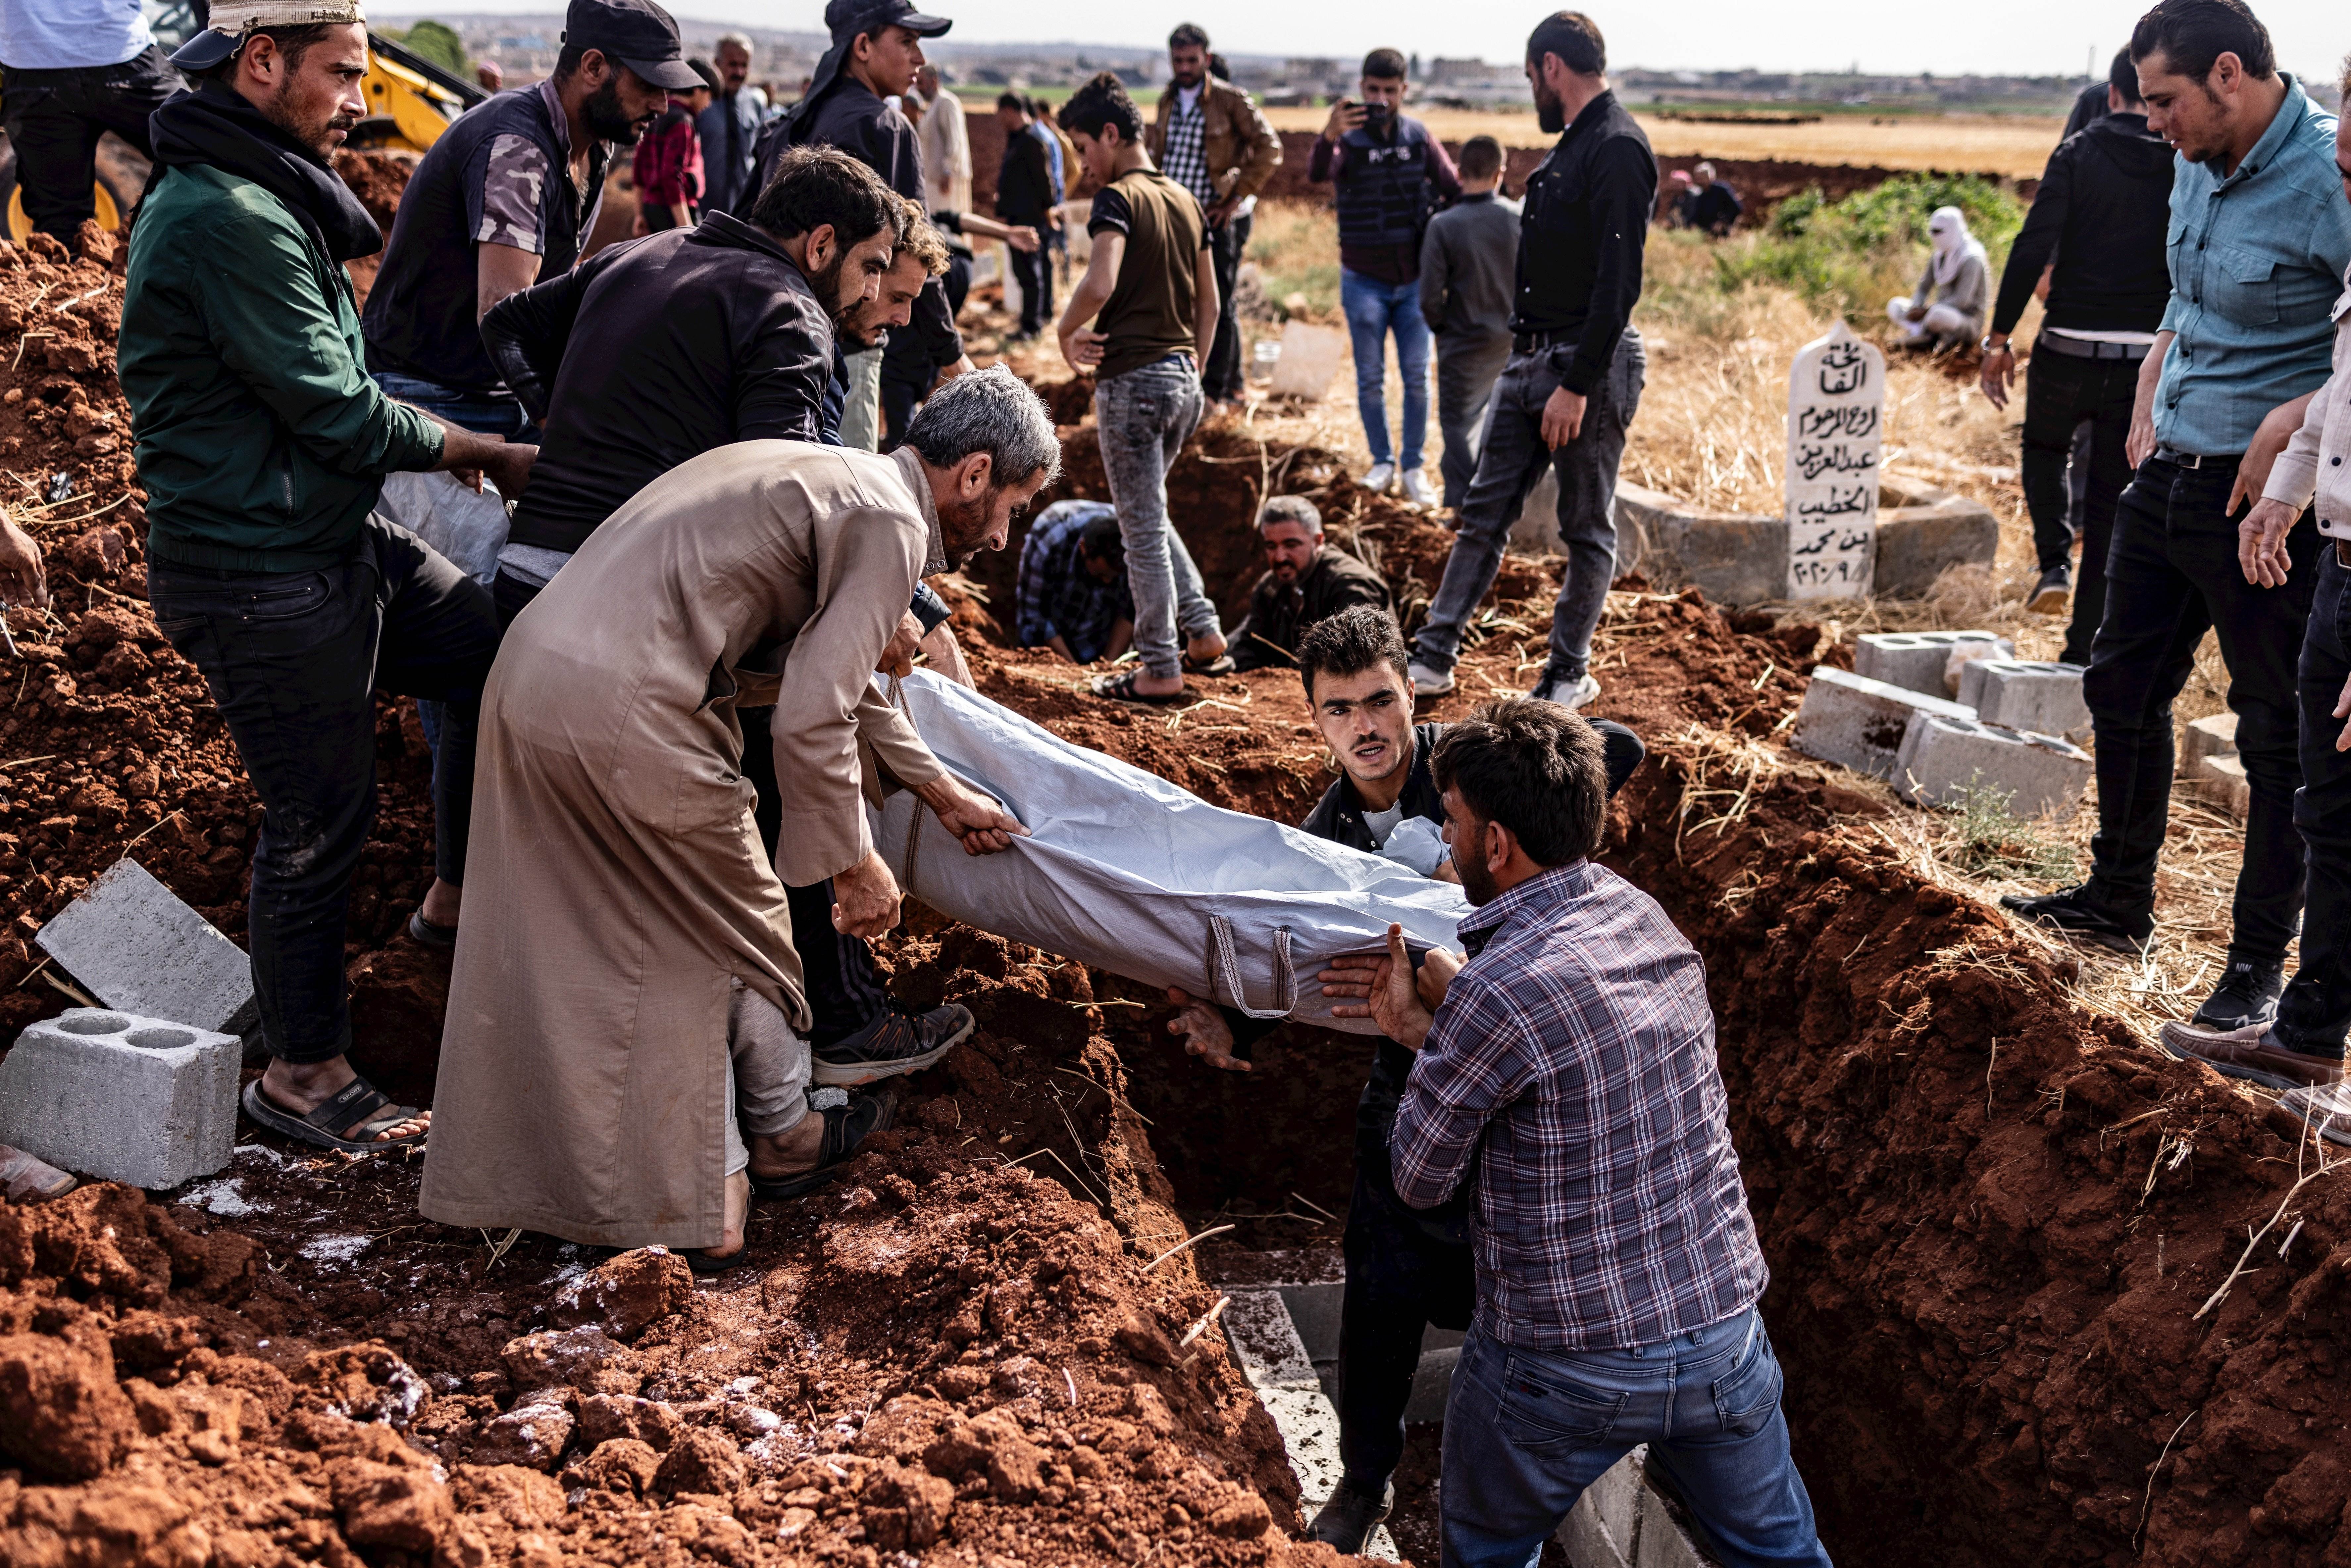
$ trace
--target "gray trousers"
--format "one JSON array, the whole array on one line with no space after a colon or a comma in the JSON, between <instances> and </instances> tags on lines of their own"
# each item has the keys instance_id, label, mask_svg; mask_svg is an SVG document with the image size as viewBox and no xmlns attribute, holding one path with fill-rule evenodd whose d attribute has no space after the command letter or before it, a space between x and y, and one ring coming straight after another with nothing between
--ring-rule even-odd
<instances>
[{"instance_id":1,"label":"gray trousers","mask_svg":"<svg viewBox=\"0 0 2351 1568\"><path fill-rule=\"evenodd\" d=\"M1511 339L1507 332L1490 338L1443 333L1437 338L1438 413L1442 444L1440 465L1444 506L1457 510L1465 504L1475 474L1484 425L1494 386L1510 356Z\"/></svg>"},{"instance_id":2,"label":"gray trousers","mask_svg":"<svg viewBox=\"0 0 2351 1568\"><path fill-rule=\"evenodd\" d=\"M728 1034L727 1113L725 1118L726 1175L747 1169L749 1155L743 1130L769 1138L792 1130L809 1113L807 1092L813 1077L810 1048L775 1005L737 978L731 981Z\"/></svg>"},{"instance_id":3,"label":"gray trousers","mask_svg":"<svg viewBox=\"0 0 2351 1568\"><path fill-rule=\"evenodd\" d=\"M1180 676L1183 643L1219 631L1217 611L1207 596L1200 573L1168 518L1165 477L1203 413L1204 391L1188 356L1176 355L1098 382L1094 399L1099 444L1123 542L1134 613L1134 646L1143 667L1155 677Z\"/></svg>"},{"instance_id":4,"label":"gray trousers","mask_svg":"<svg viewBox=\"0 0 2351 1568\"><path fill-rule=\"evenodd\" d=\"M1552 621L1547 676L1577 679L1587 671L1591 642L1613 577L1615 555L1614 494L1625 435L1645 383L1646 359L1638 331L1626 329L1608 372L1591 390L1579 435L1554 452L1545 445L1540 430L1544 404L1560 384L1546 353L1511 354L1493 391L1476 473L1455 524L1458 532L1425 623L1415 640L1415 658L1434 670L1450 671L1458 661L1464 628L1493 586L1509 531L1546 464L1558 475L1560 530L1569 560Z\"/></svg>"}]
</instances>

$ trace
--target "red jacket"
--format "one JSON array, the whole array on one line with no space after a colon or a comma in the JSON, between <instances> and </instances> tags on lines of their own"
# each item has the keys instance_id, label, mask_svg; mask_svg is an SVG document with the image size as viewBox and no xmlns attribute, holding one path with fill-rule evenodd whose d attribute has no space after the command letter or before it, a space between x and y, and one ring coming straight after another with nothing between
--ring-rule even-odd
<instances>
[{"instance_id":1,"label":"red jacket","mask_svg":"<svg viewBox=\"0 0 2351 1568\"><path fill-rule=\"evenodd\" d=\"M699 204L705 187L702 152L691 109L681 98L672 96L668 107L642 137L633 156L633 176L642 201L645 205L664 207L682 202L691 206Z\"/></svg>"}]
</instances>

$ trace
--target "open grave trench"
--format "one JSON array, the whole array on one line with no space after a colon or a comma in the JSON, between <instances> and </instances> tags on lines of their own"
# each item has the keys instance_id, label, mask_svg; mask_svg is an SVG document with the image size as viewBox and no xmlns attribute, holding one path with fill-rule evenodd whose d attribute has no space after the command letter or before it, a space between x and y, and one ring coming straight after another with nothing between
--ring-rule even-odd
<instances>
[{"instance_id":1,"label":"open grave trench","mask_svg":"<svg viewBox=\"0 0 2351 1568\"><path fill-rule=\"evenodd\" d=\"M1296 1027L1274 1034L1246 1077L1205 1070L1166 1035L1161 998L914 910L882 955L893 990L913 1006L963 1000L981 1019L972 1045L906 1084L900 1124L821 1197L756 1210L750 1266L708 1281L653 1255L604 1261L546 1238L461 1232L418 1220L413 1162L323 1157L255 1137L221 1175L171 1195L98 1186L42 1207L0 1207L1 1558L11 1563L346 1563L1303 1562L1301 1480L1259 1380L1322 1393L1365 1042ZM2345 1558L2344 1354L2351 1211L2320 1153L2263 1098L2169 1059L2074 999L2072 973L1939 871L1868 831L1884 797L1780 744L1809 665L1846 657L1816 626L1737 616L1625 581L1602 629L1598 712L1635 727L1652 754L1614 807L1606 860L1658 899L1707 958L1737 1145L1773 1280L1763 1310L1784 1364L1791 1431L1831 1550L1843 1562L2320 1563ZM18 637L39 680L0 729L8 757L105 757L103 778L52 778L8 842L11 917L45 920L140 830L132 800L170 815L133 853L235 933L252 804L192 676L157 639L136 583L141 527L131 501L110 557L74 507L55 627ZM1001 645L1012 552L979 562L956 602L984 692L1230 808L1298 821L1330 778L1293 677L1275 672L1202 684L1208 703L1177 716L1092 702L1069 667ZM1351 484L1326 453L1271 450L1219 425L1176 468L1175 515L1229 609L1255 566L1248 520L1266 492L1307 493L1416 613L1438 575L1445 533ZM429 1092L445 970L388 933L429 846L413 716L389 708L378 739L386 794L353 977L361 1055L389 1091ZM1549 564L1513 558L1446 716L1526 682L1548 623ZM1432 1558L1431 1429L1417 1427L1392 1528L1409 1556ZM95 368L61 364L49 408L101 409ZM1072 431L1067 494L1102 494L1090 431ZM36 982L7 994L11 1019L60 1004ZM1286 1321L1308 1370L1254 1348ZM1640 1499L1599 1521L1631 1546Z\"/></svg>"}]
</instances>

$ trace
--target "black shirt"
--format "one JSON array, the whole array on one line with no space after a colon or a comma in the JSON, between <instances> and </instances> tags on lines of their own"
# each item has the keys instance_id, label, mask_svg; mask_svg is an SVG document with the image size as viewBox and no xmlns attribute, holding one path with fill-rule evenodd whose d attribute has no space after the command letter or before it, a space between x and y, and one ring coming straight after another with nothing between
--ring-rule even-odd
<instances>
[{"instance_id":1,"label":"black shirt","mask_svg":"<svg viewBox=\"0 0 2351 1568\"><path fill-rule=\"evenodd\" d=\"M820 440L821 401L832 361L832 324L804 276L768 235L723 214L712 213L698 225L609 247L569 273L501 300L482 321L483 336L528 409L544 421L545 438L510 532L513 543L574 552L601 524L643 486L678 465L721 445L751 439Z\"/></svg>"},{"instance_id":2,"label":"black shirt","mask_svg":"<svg viewBox=\"0 0 2351 1568\"><path fill-rule=\"evenodd\" d=\"M1990 329L2000 334L2012 331L2053 253L2057 260L2043 319L2044 328L2155 332L2171 294L2166 251L2174 159L2170 146L2148 131L2143 113L2105 116L2059 145L2050 157L2041 185L2003 270Z\"/></svg>"},{"instance_id":3,"label":"black shirt","mask_svg":"<svg viewBox=\"0 0 2351 1568\"><path fill-rule=\"evenodd\" d=\"M995 201L997 219L1010 225L1038 225L1055 204L1050 168L1044 146L1036 135L1024 129L1008 136L999 172Z\"/></svg>"},{"instance_id":4,"label":"black shirt","mask_svg":"<svg viewBox=\"0 0 2351 1568\"><path fill-rule=\"evenodd\" d=\"M1612 92L1604 92L1585 106L1529 180L1521 214L1512 329L1546 340L1553 367L1566 390L1586 396L1607 371L1641 289L1644 244L1656 197L1656 164L1646 136Z\"/></svg>"}]
</instances>

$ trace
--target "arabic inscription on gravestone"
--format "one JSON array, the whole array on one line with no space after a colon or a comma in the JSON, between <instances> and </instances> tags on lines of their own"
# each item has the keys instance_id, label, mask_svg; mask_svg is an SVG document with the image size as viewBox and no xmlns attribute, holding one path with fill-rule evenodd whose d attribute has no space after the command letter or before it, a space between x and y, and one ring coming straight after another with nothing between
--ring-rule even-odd
<instances>
[{"instance_id":1,"label":"arabic inscription on gravestone","mask_svg":"<svg viewBox=\"0 0 2351 1568\"><path fill-rule=\"evenodd\" d=\"M1787 594L1794 600L1861 597L1871 591L1883 443L1885 363L1883 353L1839 321L1828 334L1800 350L1791 371L1786 475L1786 509L1790 546Z\"/></svg>"}]
</instances>

